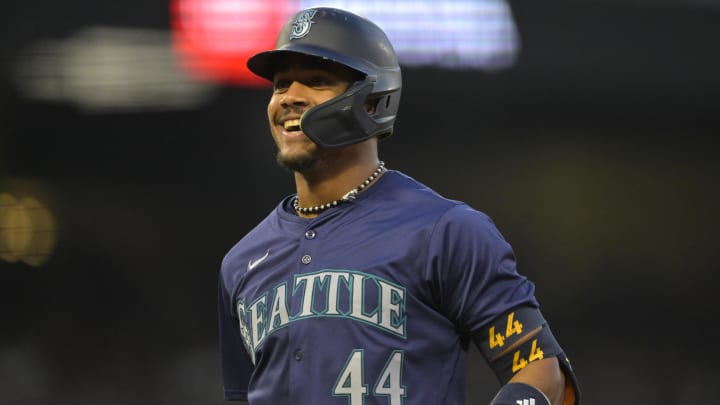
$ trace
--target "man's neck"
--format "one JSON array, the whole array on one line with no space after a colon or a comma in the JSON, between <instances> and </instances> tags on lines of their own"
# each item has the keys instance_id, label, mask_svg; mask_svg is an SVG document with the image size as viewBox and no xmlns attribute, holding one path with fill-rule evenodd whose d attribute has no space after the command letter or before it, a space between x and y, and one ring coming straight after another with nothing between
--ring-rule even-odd
<instances>
[{"instance_id":1,"label":"man's neck","mask_svg":"<svg viewBox=\"0 0 720 405\"><path fill-rule=\"evenodd\" d=\"M296 172L295 176L298 199L297 203L299 207L305 208L321 206L339 201L349 192L358 188L362 185L362 191L370 185L363 185L368 179L372 183L382 174L377 157L371 159L356 161L351 164L329 166L319 161L308 170L301 172ZM305 217L315 217L318 213L298 213Z\"/></svg>"}]
</instances>

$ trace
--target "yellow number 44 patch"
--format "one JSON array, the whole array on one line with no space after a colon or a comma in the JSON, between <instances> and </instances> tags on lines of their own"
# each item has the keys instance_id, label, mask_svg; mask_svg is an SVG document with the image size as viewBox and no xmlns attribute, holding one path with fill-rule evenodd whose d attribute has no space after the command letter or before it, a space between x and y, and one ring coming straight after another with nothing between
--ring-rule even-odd
<instances>
[{"instance_id":1,"label":"yellow number 44 patch","mask_svg":"<svg viewBox=\"0 0 720 405\"><path fill-rule=\"evenodd\" d=\"M514 374L528 365L531 362L545 358L544 357L544 353L541 348L537 346L537 339L534 339L532 343L530 354L527 359L521 358L519 350L515 352L513 360L512 370Z\"/></svg>"}]
</instances>

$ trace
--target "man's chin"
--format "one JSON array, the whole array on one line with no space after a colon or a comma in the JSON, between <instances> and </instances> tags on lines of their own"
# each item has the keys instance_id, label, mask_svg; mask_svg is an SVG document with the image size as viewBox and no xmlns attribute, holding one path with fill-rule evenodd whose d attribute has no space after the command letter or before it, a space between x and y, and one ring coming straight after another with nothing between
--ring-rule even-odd
<instances>
[{"instance_id":1,"label":"man's chin","mask_svg":"<svg viewBox=\"0 0 720 405\"><path fill-rule=\"evenodd\" d=\"M310 153L297 154L290 156L278 152L276 156L276 160L278 164L282 167L292 171L302 171L308 169L314 165L318 158L316 154Z\"/></svg>"}]
</instances>

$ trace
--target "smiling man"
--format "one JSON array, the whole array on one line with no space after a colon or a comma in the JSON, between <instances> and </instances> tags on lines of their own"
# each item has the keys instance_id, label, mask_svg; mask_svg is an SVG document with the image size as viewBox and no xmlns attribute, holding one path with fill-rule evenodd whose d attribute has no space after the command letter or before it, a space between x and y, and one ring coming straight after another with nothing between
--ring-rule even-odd
<instances>
[{"instance_id":1,"label":"smiling man","mask_svg":"<svg viewBox=\"0 0 720 405\"><path fill-rule=\"evenodd\" d=\"M400 101L401 73L393 47L379 26L354 14L333 8L311 8L298 13L282 28L275 49L257 54L247 62L250 70L274 83L267 111L270 131L278 149L277 162L294 174L296 190L232 248L223 259L219 283L220 342L225 398L257 405L300 404L389 404L464 405L466 361L469 343L475 343L502 384L491 405L579 405L579 391L573 370L539 309L534 284L517 271L514 253L488 216L462 202L447 199L403 173L386 168L378 154L378 140L392 134Z\"/></svg>"},{"instance_id":2,"label":"smiling man","mask_svg":"<svg viewBox=\"0 0 720 405\"><path fill-rule=\"evenodd\" d=\"M321 148L304 134L301 127L301 116L310 108L340 96L348 89L349 84L363 79L363 74L338 63L300 54L287 56L273 77L273 94L268 105L268 115L271 131L278 148L277 160L282 166L294 171L302 171L312 167L322 153L326 155L337 152L337 148Z\"/></svg>"}]
</instances>

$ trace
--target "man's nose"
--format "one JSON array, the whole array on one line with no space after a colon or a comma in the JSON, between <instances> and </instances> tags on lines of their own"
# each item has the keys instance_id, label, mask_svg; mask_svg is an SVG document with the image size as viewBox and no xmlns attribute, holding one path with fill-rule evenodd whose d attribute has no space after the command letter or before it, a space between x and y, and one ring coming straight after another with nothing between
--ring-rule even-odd
<instances>
[{"instance_id":1,"label":"man's nose","mask_svg":"<svg viewBox=\"0 0 720 405\"><path fill-rule=\"evenodd\" d=\"M287 107L292 106L302 106L307 104L307 87L301 83L297 81L293 81L288 87L282 98L281 103L282 105Z\"/></svg>"}]
</instances>

